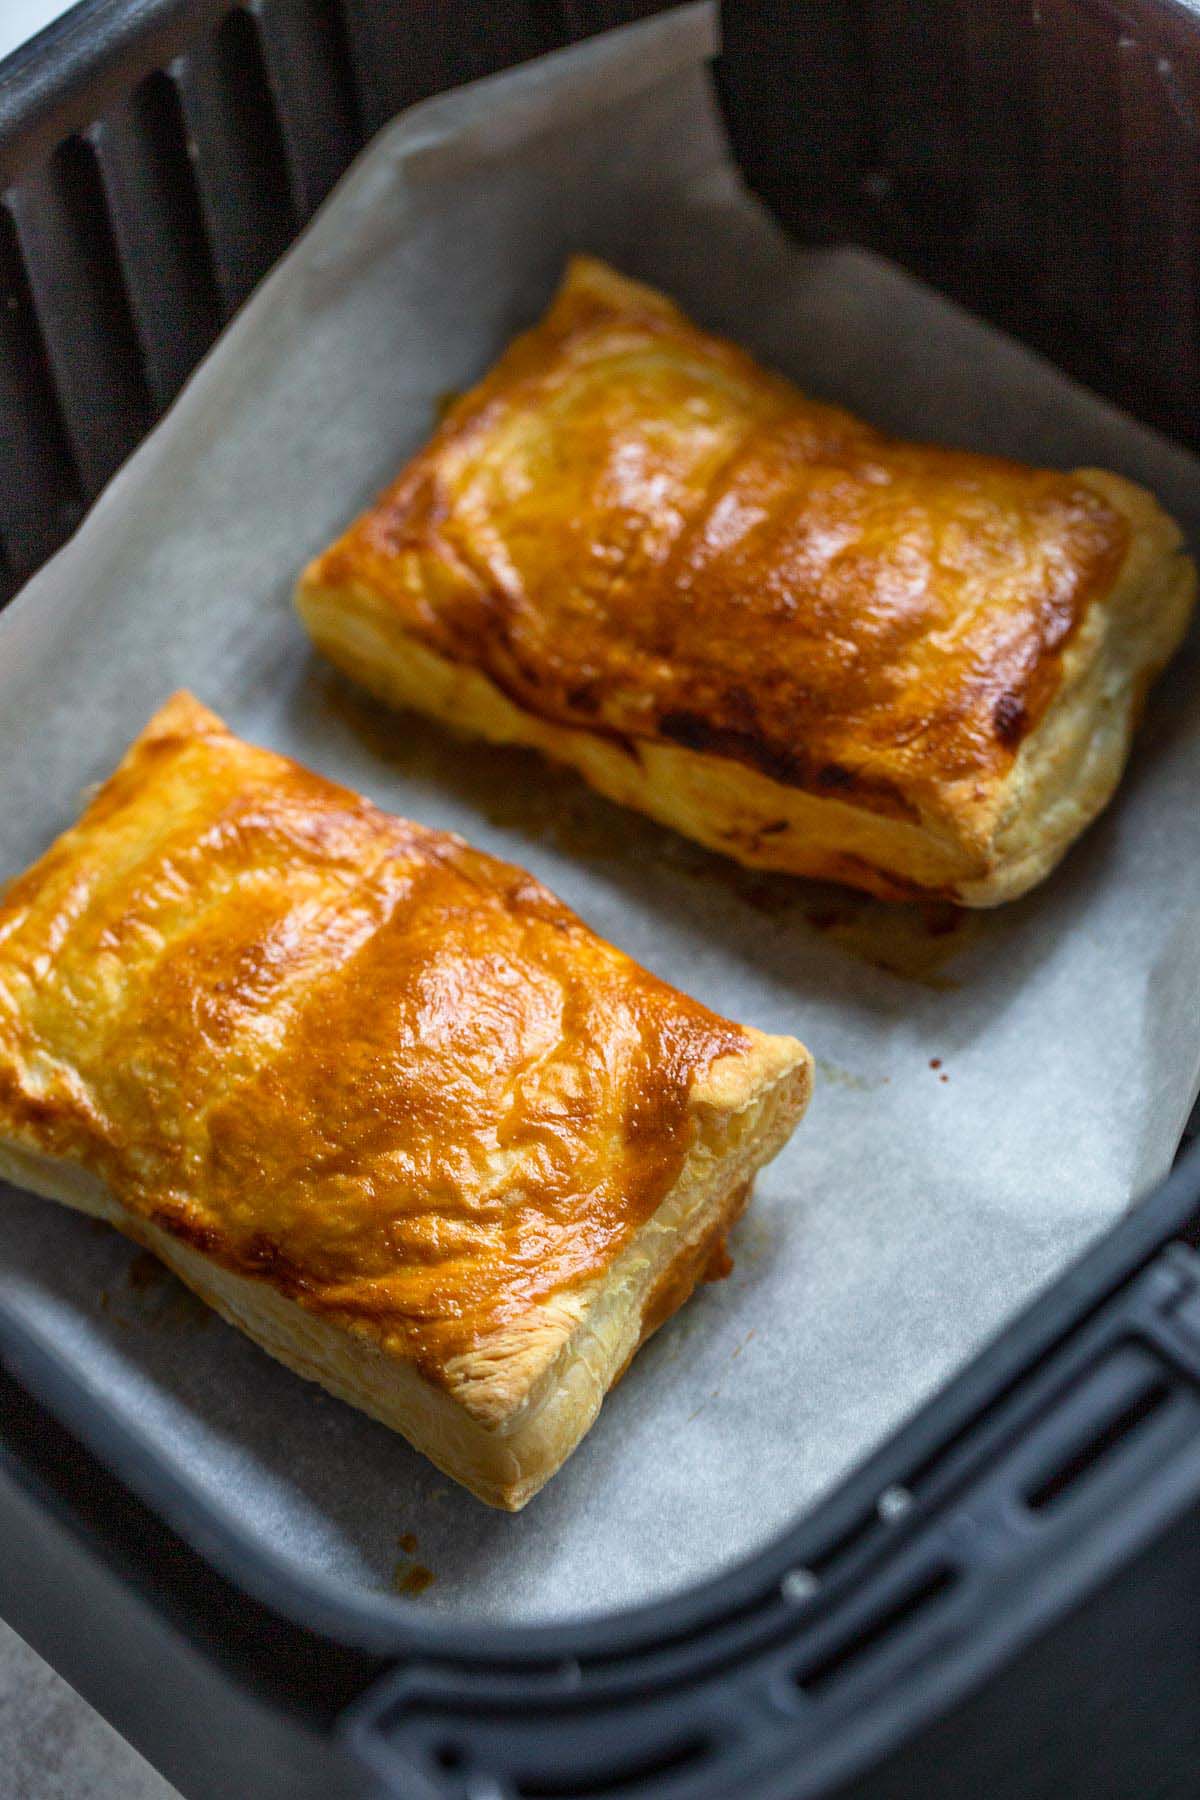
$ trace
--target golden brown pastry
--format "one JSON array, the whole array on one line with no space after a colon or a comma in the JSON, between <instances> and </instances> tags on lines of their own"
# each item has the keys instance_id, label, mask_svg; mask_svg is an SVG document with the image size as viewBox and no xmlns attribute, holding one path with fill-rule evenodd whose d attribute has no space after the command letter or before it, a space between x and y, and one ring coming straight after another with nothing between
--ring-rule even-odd
<instances>
[{"instance_id":1,"label":"golden brown pastry","mask_svg":"<svg viewBox=\"0 0 1200 1800\"><path fill-rule=\"evenodd\" d=\"M724 1233L745 1204L754 1172L782 1146L808 1101L812 1062L801 1044L725 1021L655 978L596 936L533 878L446 835L394 817L277 754L245 744L186 693L161 709L81 817L0 900L0 1175L105 1219L153 1250L205 1299L283 1362L395 1428L486 1502L520 1508L574 1449L640 1343L721 1263Z\"/></svg>"},{"instance_id":2,"label":"golden brown pastry","mask_svg":"<svg viewBox=\"0 0 1200 1800\"><path fill-rule=\"evenodd\" d=\"M545 319L511 347L377 503L303 574L297 604L317 645L374 693L493 739L530 744L579 769L599 790L753 866L836 879L887 897L934 895L983 906L1018 895L1043 877L1114 792L1145 690L1184 634L1196 582L1176 527L1145 491L1103 470L1052 473L972 454L895 442L836 408L816 403L724 341L694 327L670 300L590 259L575 258Z\"/></svg>"}]
</instances>

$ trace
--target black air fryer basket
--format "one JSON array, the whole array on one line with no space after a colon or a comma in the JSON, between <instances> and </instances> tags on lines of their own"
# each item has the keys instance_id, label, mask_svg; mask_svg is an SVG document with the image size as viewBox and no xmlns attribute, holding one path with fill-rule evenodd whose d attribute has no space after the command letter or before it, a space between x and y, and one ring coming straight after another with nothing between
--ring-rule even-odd
<instances>
[{"instance_id":1,"label":"black air fryer basket","mask_svg":"<svg viewBox=\"0 0 1200 1800\"><path fill-rule=\"evenodd\" d=\"M1200 1794L1200 1258L1200 1152L1190 1152L1173 1175L817 1511L757 1557L703 1588L626 1615L552 1627L466 1629L394 1597L364 1598L274 1559L170 1469L152 1442L96 1407L81 1373L30 1340L0 1306L0 1611L191 1800L391 1795L413 1800L732 1800L739 1796L1138 1800ZM0 580L10 594L64 541L102 485L152 425L221 327L379 125L413 100L661 8L638 0L88 0L0 69ZM1200 448L1200 14L1188 0L729 0L715 80L745 179L801 238L863 242L895 259L1185 444Z\"/></svg>"}]
</instances>

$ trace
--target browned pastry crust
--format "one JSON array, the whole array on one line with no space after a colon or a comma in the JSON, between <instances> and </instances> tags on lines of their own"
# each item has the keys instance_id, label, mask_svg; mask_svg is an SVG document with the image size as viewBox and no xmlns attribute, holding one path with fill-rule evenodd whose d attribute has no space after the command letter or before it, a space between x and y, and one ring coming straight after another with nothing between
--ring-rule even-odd
<instances>
[{"instance_id":1,"label":"browned pastry crust","mask_svg":"<svg viewBox=\"0 0 1200 1800\"><path fill-rule=\"evenodd\" d=\"M640 1340L688 1296L744 1202L753 1173L784 1143L808 1099L811 1065L803 1046L719 1019L606 944L530 876L449 836L393 817L280 756L245 744L189 695L178 695L159 712L82 816L0 900L0 1175L107 1219L156 1252L205 1298L283 1361L393 1426L487 1502L520 1507L573 1450Z\"/></svg>"},{"instance_id":2,"label":"browned pastry crust","mask_svg":"<svg viewBox=\"0 0 1200 1800\"><path fill-rule=\"evenodd\" d=\"M513 344L373 507L304 573L296 600L315 642L372 691L493 739L528 743L578 768L600 790L754 866L844 880L888 897L933 894L985 906L1022 892L1043 877L1115 790L1146 686L1182 638L1196 583L1177 528L1143 489L1105 471L1048 472L968 453L895 442L836 408L812 402L729 344L693 326L670 300L588 258L575 258L545 319Z\"/></svg>"}]
</instances>

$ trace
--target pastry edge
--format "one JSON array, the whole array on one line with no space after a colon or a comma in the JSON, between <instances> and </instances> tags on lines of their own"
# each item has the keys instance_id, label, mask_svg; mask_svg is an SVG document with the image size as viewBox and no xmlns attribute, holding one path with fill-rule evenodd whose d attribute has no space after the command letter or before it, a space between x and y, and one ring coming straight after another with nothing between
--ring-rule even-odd
<instances>
[{"instance_id":1,"label":"pastry edge","mask_svg":"<svg viewBox=\"0 0 1200 1800\"><path fill-rule=\"evenodd\" d=\"M989 905L1021 895L1042 880L1113 798L1124 772L1149 688L1179 647L1187 631L1196 597L1197 575L1194 561L1183 551L1181 530L1147 490L1107 470L1076 469L1077 478L1128 519L1131 537L1125 558L1109 593L1094 598L1063 653L1059 685L1044 717L1023 745L993 807L987 846L990 868L961 895L967 905Z\"/></svg>"},{"instance_id":2,"label":"pastry edge","mask_svg":"<svg viewBox=\"0 0 1200 1800\"><path fill-rule=\"evenodd\" d=\"M11 1140L0 1140L0 1178L111 1224L155 1255L220 1315L288 1368L395 1430L438 1467L481 1500L502 1510L519 1511L559 1468L588 1432L606 1395L645 1339L688 1298L725 1232L744 1208L756 1170L781 1148L806 1107L811 1090L812 1058L796 1041L752 1032L749 1052L719 1059L692 1093L698 1136L676 1184L601 1278L544 1302L520 1327L496 1334L458 1361L456 1391L433 1384L371 1329L352 1330L289 1299L267 1280L235 1273L120 1204L98 1178L78 1165ZM654 1312L656 1296L668 1302Z\"/></svg>"}]
</instances>

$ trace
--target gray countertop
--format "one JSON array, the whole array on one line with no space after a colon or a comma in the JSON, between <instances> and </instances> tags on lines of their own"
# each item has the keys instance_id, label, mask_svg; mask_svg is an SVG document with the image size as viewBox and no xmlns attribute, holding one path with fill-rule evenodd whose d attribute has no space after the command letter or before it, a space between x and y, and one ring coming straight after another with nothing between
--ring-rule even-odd
<instances>
[{"instance_id":1,"label":"gray countertop","mask_svg":"<svg viewBox=\"0 0 1200 1800\"><path fill-rule=\"evenodd\" d=\"M173 1789L45 1663L0 1620L0 1765L5 1771L5 1793L15 1800L178 1800Z\"/></svg>"},{"instance_id":2,"label":"gray countertop","mask_svg":"<svg viewBox=\"0 0 1200 1800\"><path fill-rule=\"evenodd\" d=\"M0 7L0 58L4 57L54 19L70 10L76 0L4 0Z\"/></svg>"}]
</instances>

